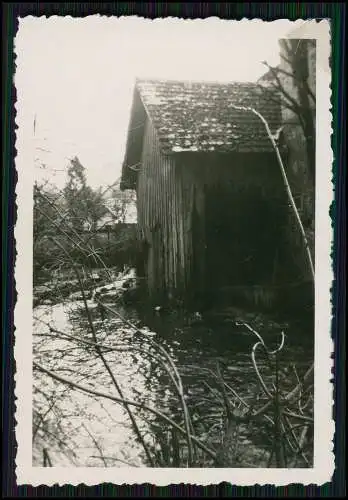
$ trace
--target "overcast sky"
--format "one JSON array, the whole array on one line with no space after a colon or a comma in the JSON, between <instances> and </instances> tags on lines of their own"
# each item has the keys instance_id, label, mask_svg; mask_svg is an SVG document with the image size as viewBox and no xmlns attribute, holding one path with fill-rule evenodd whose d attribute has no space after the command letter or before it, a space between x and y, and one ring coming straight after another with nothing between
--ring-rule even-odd
<instances>
[{"instance_id":1,"label":"overcast sky","mask_svg":"<svg viewBox=\"0 0 348 500\"><path fill-rule=\"evenodd\" d=\"M32 154L37 179L48 174L57 185L62 186L65 180L65 171L70 157L76 154L87 170L88 181L94 188L113 183L119 175L123 158L135 77L223 81L254 81L266 71L261 61L266 60L272 64L278 64L278 39L287 35L294 25L289 21L263 22L258 20L245 22L225 21L214 18L199 20L158 19L154 21L134 17L112 18L91 16L83 19L64 17L39 18L27 17L21 20L15 42L17 72L15 78L18 105L17 121L25 140L22 146L28 148L28 159ZM47 165L46 173L38 167L42 162ZM33 124L36 116L35 135Z\"/></svg>"}]
</instances>

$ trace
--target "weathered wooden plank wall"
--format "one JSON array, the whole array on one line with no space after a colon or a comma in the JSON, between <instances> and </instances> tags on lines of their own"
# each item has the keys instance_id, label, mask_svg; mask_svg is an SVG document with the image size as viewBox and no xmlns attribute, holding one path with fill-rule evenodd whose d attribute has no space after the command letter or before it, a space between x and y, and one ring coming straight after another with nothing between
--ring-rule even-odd
<instances>
[{"instance_id":1,"label":"weathered wooden plank wall","mask_svg":"<svg viewBox=\"0 0 348 500\"><path fill-rule=\"evenodd\" d=\"M244 153L240 154L210 154L184 153L167 156L162 153L156 131L148 119L145 124L141 164L137 184L138 222L140 238L147 243L148 251L145 273L150 297L161 302L173 299L185 300L186 304L212 290L228 286L272 286L283 283L301 280L301 271L296 264L298 250L287 240L289 209L286 194L279 167L273 154Z\"/></svg>"},{"instance_id":2,"label":"weathered wooden plank wall","mask_svg":"<svg viewBox=\"0 0 348 500\"><path fill-rule=\"evenodd\" d=\"M271 154L248 153L237 154L214 154L191 157L190 171L196 171L195 178L200 179L204 186L200 191L204 194L207 253L206 252L208 282L212 287L219 284L248 285L274 283L279 279L279 271L274 268L277 254L284 263L286 278L290 279L291 271L285 248L285 227L287 223L288 203L282 178L275 156Z\"/></svg>"},{"instance_id":3,"label":"weathered wooden plank wall","mask_svg":"<svg viewBox=\"0 0 348 500\"><path fill-rule=\"evenodd\" d=\"M197 189L194 183L189 181L182 165L176 164L172 157L165 156L161 153L157 135L150 121L147 121L144 134L142 164L138 177L137 187L138 221L140 236L149 246L147 277L149 292L154 297L164 298L163 292L170 298L181 297L191 288L193 263L197 261L193 257L193 245L192 241L193 233L192 215L195 207L202 214L202 203L196 203L195 193Z\"/></svg>"},{"instance_id":4,"label":"weathered wooden plank wall","mask_svg":"<svg viewBox=\"0 0 348 500\"><path fill-rule=\"evenodd\" d=\"M225 285L271 284L277 281L277 274L283 279L285 274L276 269L277 256L283 263L283 270L288 275L290 260L284 247L283 232L286 223L287 201L279 169L273 155L246 154L216 155L185 154L168 156L162 154L156 132L151 123L147 121L144 135L142 165L137 185L138 221L141 238L148 243L149 249L146 276L150 295L155 298L182 298L189 300L203 294L210 287ZM254 265L247 267L240 262L252 248L254 252ZM213 231L221 225L220 235Z\"/></svg>"}]
</instances>

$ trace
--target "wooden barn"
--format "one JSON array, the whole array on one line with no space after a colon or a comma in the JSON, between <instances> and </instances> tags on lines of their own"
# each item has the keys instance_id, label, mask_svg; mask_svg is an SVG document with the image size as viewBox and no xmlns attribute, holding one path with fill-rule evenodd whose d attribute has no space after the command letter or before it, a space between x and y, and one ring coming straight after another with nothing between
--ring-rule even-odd
<instances>
[{"instance_id":1,"label":"wooden barn","mask_svg":"<svg viewBox=\"0 0 348 500\"><path fill-rule=\"evenodd\" d=\"M146 278L149 295L155 302L176 299L198 307L206 300L217 298L227 290L239 290L273 289L279 283L296 280L285 229L288 222L289 207L277 159L263 124L253 113L237 110L233 106L250 106L262 113L269 122L272 132L277 132L281 123L281 109L277 96L264 95L256 84L244 83L227 84L153 80L136 80L126 150L123 164L121 189L136 189L139 237L144 257L137 272Z\"/></svg>"}]
</instances>

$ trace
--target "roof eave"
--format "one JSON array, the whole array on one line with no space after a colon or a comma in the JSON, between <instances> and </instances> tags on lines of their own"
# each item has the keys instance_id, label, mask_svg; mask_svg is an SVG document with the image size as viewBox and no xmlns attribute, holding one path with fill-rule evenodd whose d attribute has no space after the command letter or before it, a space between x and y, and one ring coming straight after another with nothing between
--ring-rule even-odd
<instances>
[{"instance_id":1,"label":"roof eave","mask_svg":"<svg viewBox=\"0 0 348 500\"><path fill-rule=\"evenodd\" d=\"M122 168L120 188L123 191L128 189L132 190L136 190L136 179L137 175L136 171L130 168L129 158L131 155L131 144L134 132L137 127L135 126L136 116L136 112L140 103L143 108L145 114L147 113L142 100L140 94L137 84L138 79L137 78L134 86L132 102L130 116L128 128L126 144L123 163ZM140 129L138 130L142 133Z\"/></svg>"}]
</instances>

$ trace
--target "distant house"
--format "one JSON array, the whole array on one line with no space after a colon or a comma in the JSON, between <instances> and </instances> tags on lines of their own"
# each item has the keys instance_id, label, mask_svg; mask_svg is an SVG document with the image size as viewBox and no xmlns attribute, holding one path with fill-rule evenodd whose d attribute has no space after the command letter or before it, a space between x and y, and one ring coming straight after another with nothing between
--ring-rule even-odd
<instances>
[{"instance_id":1,"label":"distant house","mask_svg":"<svg viewBox=\"0 0 348 500\"><path fill-rule=\"evenodd\" d=\"M140 240L145 250L145 260L139 270L146 278L149 293L154 301L175 298L195 304L212 294L217 297L220 291L233 287L273 286L278 283L294 279L291 252L284 236L288 217L288 205L281 175L274 151L261 121L252 113L234 109L233 105L254 107L266 117L273 132L277 131L282 121L280 103L276 93L270 98L258 89L258 84L234 83L229 84L174 81L137 80L135 85L128 137L122 175L122 189L135 189L137 194L138 227Z\"/></svg>"}]
</instances>

